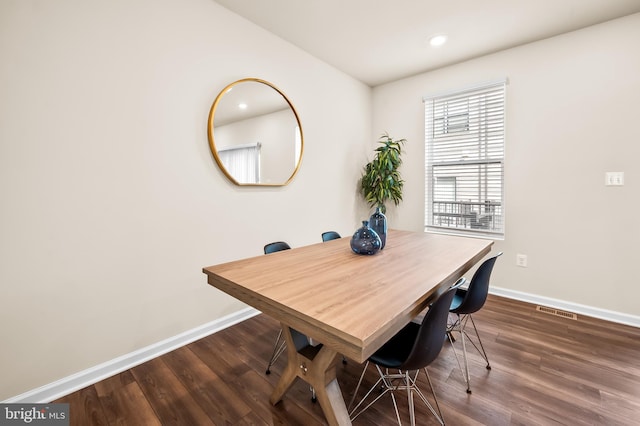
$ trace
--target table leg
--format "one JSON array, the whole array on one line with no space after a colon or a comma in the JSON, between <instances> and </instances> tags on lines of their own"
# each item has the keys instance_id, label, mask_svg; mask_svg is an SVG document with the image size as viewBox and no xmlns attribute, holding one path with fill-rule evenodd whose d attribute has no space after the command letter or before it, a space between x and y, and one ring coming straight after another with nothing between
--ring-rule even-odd
<instances>
[{"instance_id":1,"label":"table leg","mask_svg":"<svg viewBox=\"0 0 640 426\"><path fill-rule=\"evenodd\" d=\"M298 352L292 339L290 328L282 323L284 337L287 343L287 365L270 398L270 402L274 405L278 403L293 384L296 378L300 378L315 389L317 399L329 424L333 426L351 425L348 413L336 376L336 366L337 352L323 345L318 351L313 351L312 356L306 351Z\"/></svg>"}]
</instances>

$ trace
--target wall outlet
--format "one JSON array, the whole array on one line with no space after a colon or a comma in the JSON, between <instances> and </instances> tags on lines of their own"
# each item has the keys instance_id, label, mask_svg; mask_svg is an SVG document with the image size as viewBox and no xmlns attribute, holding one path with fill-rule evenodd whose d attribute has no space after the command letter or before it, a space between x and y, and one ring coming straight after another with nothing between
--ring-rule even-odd
<instances>
[{"instance_id":1,"label":"wall outlet","mask_svg":"<svg viewBox=\"0 0 640 426\"><path fill-rule=\"evenodd\" d=\"M516 257L516 265L520 267L527 267L527 263L528 259L527 260L527 255L523 254L517 254Z\"/></svg>"},{"instance_id":2,"label":"wall outlet","mask_svg":"<svg viewBox=\"0 0 640 426\"><path fill-rule=\"evenodd\" d=\"M623 186L624 184L624 172L606 172L605 177L605 185L608 186Z\"/></svg>"}]
</instances>

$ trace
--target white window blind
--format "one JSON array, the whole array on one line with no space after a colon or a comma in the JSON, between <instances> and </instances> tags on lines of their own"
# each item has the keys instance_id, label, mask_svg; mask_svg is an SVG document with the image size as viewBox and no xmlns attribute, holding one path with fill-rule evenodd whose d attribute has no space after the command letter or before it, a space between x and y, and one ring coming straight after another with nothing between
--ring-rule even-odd
<instances>
[{"instance_id":1,"label":"white window blind","mask_svg":"<svg viewBox=\"0 0 640 426\"><path fill-rule=\"evenodd\" d=\"M244 183L260 183L260 164L261 142L229 148L220 149L218 152L220 159L229 173L233 176L236 181Z\"/></svg>"},{"instance_id":2,"label":"white window blind","mask_svg":"<svg viewBox=\"0 0 640 426\"><path fill-rule=\"evenodd\" d=\"M504 156L505 134L505 100L506 80L454 93L425 98L426 172L426 183L425 230L432 231L499 236L504 235Z\"/></svg>"}]
</instances>

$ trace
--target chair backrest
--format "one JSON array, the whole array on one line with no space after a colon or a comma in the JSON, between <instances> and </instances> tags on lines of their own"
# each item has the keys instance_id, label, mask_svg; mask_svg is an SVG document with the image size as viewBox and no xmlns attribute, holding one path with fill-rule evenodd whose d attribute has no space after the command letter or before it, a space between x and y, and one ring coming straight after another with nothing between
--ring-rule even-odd
<instances>
[{"instance_id":1,"label":"chair backrest","mask_svg":"<svg viewBox=\"0 0 640 426\"><path fill-rule=\"evenodd\" d=\"M328 231L323 233L322 234L322 241L325 242L327 241L341 238L340 234L338 232L332 231Z\"/></svg>"},{"instance_id":2,"label":"chair backrest","mask_svg":"<svg viewBox=\"0 0 640 426\"><path fill-rule=\"evenodd\" d=\"M463 300L459 306L455 309L451 310L452 313L461 314L471 314L481 309L486 301L489 286L490 278L494 265L497 259L503 253L501 252L496 255L484 261L474 274L470 282Z\"/></svg>"},{"instance_id":3,"label":"chair backrest","mask_svg":"<svg viewBox=\"0 0 640 426\"><path fill-rule=\"evenodd\" d=\"M285 242L280 241L278 242L273 242L268 244L264 246L264 254L267 254L279 251L286 250L292 248Z\"/></svg>"},{"instance_id":4,"label":"chair backrest","mask_svg":"<svg viewBox=\"0 0 640 426\"><path fill-rule=\"evenodd\" d=\"M398 369L404 370L416 370L425 367L435 360L441 350L446 338L446 332L449 309L456 290L467 281L461 277L457 282L437 298L430 306L424 317L419 329L418 334L411 350L407 358Z\"/></svg>"}]
</instances>

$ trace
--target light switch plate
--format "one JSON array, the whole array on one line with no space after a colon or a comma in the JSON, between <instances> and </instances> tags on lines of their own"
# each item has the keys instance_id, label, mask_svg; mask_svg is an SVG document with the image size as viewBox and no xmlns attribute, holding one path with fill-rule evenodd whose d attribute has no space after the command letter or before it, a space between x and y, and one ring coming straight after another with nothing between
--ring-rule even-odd
<instances>
[{"instance_id":1,"label":"light switch plate","mask_svg":"<svg viewBox=\"0 0 640 426\"><path fill-rule=\"evenodd\" d=\"M624 184L624 172L606 172L605 179L605 185L608 186L623 186Z\"/></svg>"}]
</instances>

